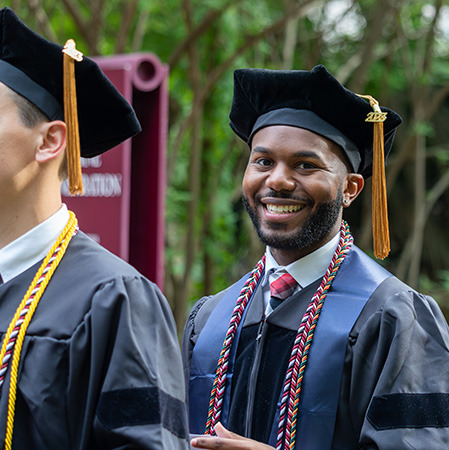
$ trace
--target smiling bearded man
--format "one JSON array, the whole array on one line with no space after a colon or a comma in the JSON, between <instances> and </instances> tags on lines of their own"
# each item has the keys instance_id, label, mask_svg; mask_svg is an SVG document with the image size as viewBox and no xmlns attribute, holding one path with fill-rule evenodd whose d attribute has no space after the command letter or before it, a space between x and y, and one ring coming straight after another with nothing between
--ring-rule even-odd
<instances>
[{"instance_id":1,"label":"smiling bearded man","mask_svg":"<svg viewBox=\"0 0 449 450\"><path fill-rule=\"evenodd\" d=\"M346 89L321 65L310 71L272 71L257 69L236 70L234 98L230 116L232 129L249 145L251 150L242 185L243 201L260 238L267 246L265 254L251 273L224 291L198 301L188 318L183 337L183 357L190 402L190 433L207 435L192 439L193 447L212 449L264 449L271 448L296 450L353 449L444 449L449 447L449 379L439 374L449 372L449 336L447 324L434 300L415 291L397 279L355 246L347 223L342 220L343 212L359 195L366 179L373 174L373 213L376 220L382 211L384 170L383 157L388 155L400 118L394 111L382 108L370 97L370 103ZM375 253L388 242L388 232L375 233Z\"/></svg>"}]
</instances>

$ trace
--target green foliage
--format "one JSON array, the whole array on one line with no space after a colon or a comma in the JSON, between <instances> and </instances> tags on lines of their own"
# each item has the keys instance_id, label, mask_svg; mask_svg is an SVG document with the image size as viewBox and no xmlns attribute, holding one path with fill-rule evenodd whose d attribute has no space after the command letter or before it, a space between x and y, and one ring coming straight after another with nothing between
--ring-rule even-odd
<instances>
[{"instance_id":1,"label":"green foliage","mask_svg":"<svg viewBox=\"0 0 449 450\"><path fill-rule=\"evenodd\" d=\"M449 79L449 6L444 3L434 29L435 5L427 0L336 0L316 2L302 14L293 15L292 11L312 2L291 0L192 0L138 1L128 29L124 30L126 11L134 2L119 0L34 0L34 10L27 1L4 1L7 6L18 5L18 13L30 26L51 39L53 34L61 44L70 36L75 39L80 50L91 56L94 50L106 55L114 54L119 36L125 36L124 51L151 51L170 66L170 122L167 157L170 169L166 203L167 241L166 257L168 280L176 280L168 291L190 302L206 293L215 292L225 287L255 263L261 253L240 202L240 185L248 154L246 145L236 139L228 125L233 86L233 69L245 67L284 68L289 54L293 56L292 68L307 69L322 63L346 85L356 84L360 93L369 93L402 115L405 123L398 132L391 160L401 163L395 179L389 181L390 226L393 246L391 258L383 263L391 270L400 269L402 252L412 234L415 190L417 185L413 136L422 135L429 149L426 160L426 195L448 170L449 156L449 103L443 90ZM435 295L446 309L449 285L449 259L447 229L449 195L446 190L435 203L428 218L432 232L423 236L422 271L430 275L421 279L422 288ZM201 165L198 180L190 180L194 131L190 117L194 108L198 107L201 130ZM360 235L371 226L365 215L362 198L355 211L351 212L351 226ZM286 40L287 19L273 31L272 27L284 19L293 17L293 41ZM194 237L194 255L191 262L186 259L186 242L189 237ZM197 212L192 229L187 227L192 201L197 201ZM192 181L199 181L198 199L193 197L189 187ZM442 101L432 114L427 109L442 92ZM419 123L412 125L417 106L425 113ZM78 23L65 5L70 3L82 21ZM370 239L356 243L370 252ZM94 9L100 7L99 22L94 20ZM190 5L191 17L187 20L186 5ZM187 285L181 284L185 275Z\"/></svg>"},{"instance_id":2,"label":"green foliage","mask_svg":"<svg viewBox=\"0 0 449 450\"><path fill-rule=\"evenodd\" d=\"M428 122L418 122L414 124L413 130L416 135L429 136L431 136L434 132L434 130L432 124Z\"/></svg>"},{"instance_id":3,"label":"green foliage","mask_svg":"<svg viewBox=\"0 0 449 450\"><path fill-rule=\"evenodd\" d=\"M449 149L447 148L436 148L433 153L437 162L444 167L445 167L449 166Z\"/></svg>"}]
</instances>

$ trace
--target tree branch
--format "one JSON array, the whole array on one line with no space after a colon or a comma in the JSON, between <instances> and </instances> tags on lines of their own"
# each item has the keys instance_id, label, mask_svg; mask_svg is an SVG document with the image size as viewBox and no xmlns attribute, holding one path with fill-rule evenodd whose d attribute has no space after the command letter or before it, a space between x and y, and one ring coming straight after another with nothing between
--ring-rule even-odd
<instances>
[{"instance_id":1,"label":"tree branch","mask_svg":"<svg viewBox=\"0 0 449 450\"><path fill-rule=\"evenodd\" d=\"M169 66L171 67L175 66L188 48L203 35L204 35L218 18L231 6L237 2L237 0L232 0L218 9L214 9L208 12L200 24L196 28L192 28L189 32L186 38L174 51L170 57L168 61Z\"/></svg>"},{"instance_id":2,"label":"tree branch","mask_svg":"<svg viewBox=\"0 0 449 450\"><path fill-rule=\"evenodd\" d=\"M391 8L389 0L384 0L376 3L377 6L373 15L373 20L371 21L369 31L365 34L365 38L362 45L359 50L359 54L364 56L360 58L360 63L357 68L357 76L354 77L349 87L353 92L360 92L364 90L369 69L372 63L375 58L374 53L375 45L379 40L382 37L381 32L387 18L390 16Z\"/></svg>"},{"instance_id":3,"label":"tree branch","mask_svg":"<svg viewBox=\"0 0 449 450\"><path fill-rule=\"evenodd\" d=\"M122 16L123 18L122 25L119 32L116 43L115 49L115 53L119 54L124 52L126 45L127 38L132 24L132 20L136 12L139 0L132 0L127 2L123 8L123 12Z\"/></svg>"},{"instance_id":4,"label":"tree branch","mask_svg":"<svg viewBox=\"0 0 449 450\"><path fill-rule=\"evenodd\" d=\"M51 25L47 15L44 10L42 4L37 0L29 0L28 4L32 13L34 14L37 20L38 24L39 31L44 35L50 40L54 42L58 42L57 36L52 26Z\"/></svg>"},{"instance_id":5,"label":"tree branch","mask_svg":"<svg viewBox=\"0 0 449 450\"><path fill-rule=\"evenodd\" d=\"M144 37L146 33L148 21L150 14L149 9L145 9L139 14L135 31L132 42L132 51L135 52L141 50Z\"/></svg>"},{"instance_id":6,"label":"tree branch","mask_svg":"<svg viewBox=\"0 0 449 450\"><path fill-rule=\"evenodd\" d=\"M94 55L97 54L97 43L92 35L91 28L91 24L86 22L83 18L79 12L79 9L73 0L62 0L68 12L73 19L76 25L80 32L86 40L90 55Z\"/></svg>"},{"instance_id":7,"label":"tree branch","mask_svg":"<svg viewBox=\"0 0 449 450\"><path fill-rule=\"evenodd\" d=\"M423 61L423 68L422 66L423 73L428 73L430 69L432 59L434 42L435 35L437 22L439 18L442 6L442 0L436 0L435 9L435 13L425 41L425 49Z\"/></svg>"}]
</instances>

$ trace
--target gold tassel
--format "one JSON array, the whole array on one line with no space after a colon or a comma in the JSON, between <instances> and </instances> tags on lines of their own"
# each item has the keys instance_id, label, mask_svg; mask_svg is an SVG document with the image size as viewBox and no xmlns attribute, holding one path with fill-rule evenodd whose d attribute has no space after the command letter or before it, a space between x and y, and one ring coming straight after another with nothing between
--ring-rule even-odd
<instances>
[{"instance_id":1,"label":"gold tassel","mask_svg":"<svg viewBox=\"0 0 449 450\"><path fill-rule=\"evenodd\" d=\"M63 73L64 95L64 115L67 128L67 143L66 148L68 172L69 184L69 191L72 196L79 195L83 195L84 191L83 186L81 165L80 152L80 145L78 119L76 90L75 71L75 61L81 61L83 56L82 53L76 50L74 41L70 38L66 43L63 49Z\"/></svg>"},{"instance_id":2,"label":"gold tassel","mask_svg":"<svg viewBox=\"0 0 449 450\"><path fill-rule=\"evenodd\" d=\"M366 122L373 122L373 158L372 191L372 212L373 234L373 244L374 256L378 259L383 259L387 257L390 251L390 245L386 186L385 168L384 151L384 136L383 123L386 119L387 113L381 111L378 103L373 97L369 96L359 95L361 97L368 99L374 111L367 114Z\"/></svg>"}]
</instances>

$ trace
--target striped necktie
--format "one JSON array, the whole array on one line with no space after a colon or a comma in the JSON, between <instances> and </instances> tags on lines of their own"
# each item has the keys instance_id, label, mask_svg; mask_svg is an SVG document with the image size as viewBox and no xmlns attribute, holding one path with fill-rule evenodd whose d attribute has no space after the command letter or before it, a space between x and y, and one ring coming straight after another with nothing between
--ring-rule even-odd
<instances>
[{"instance_id":1,"label":"striped necktie","mask_svg":"<svg viewBox=\"0 0 449 450\"><path fill-rule=\"evenodd\" d=\"M298 284L297 282L289 273L285 272L278 278L270 283L270 295L271 293L270 304L273 310L283 302L287 298L292 295Z\"/></svg>"}]
</instances>

